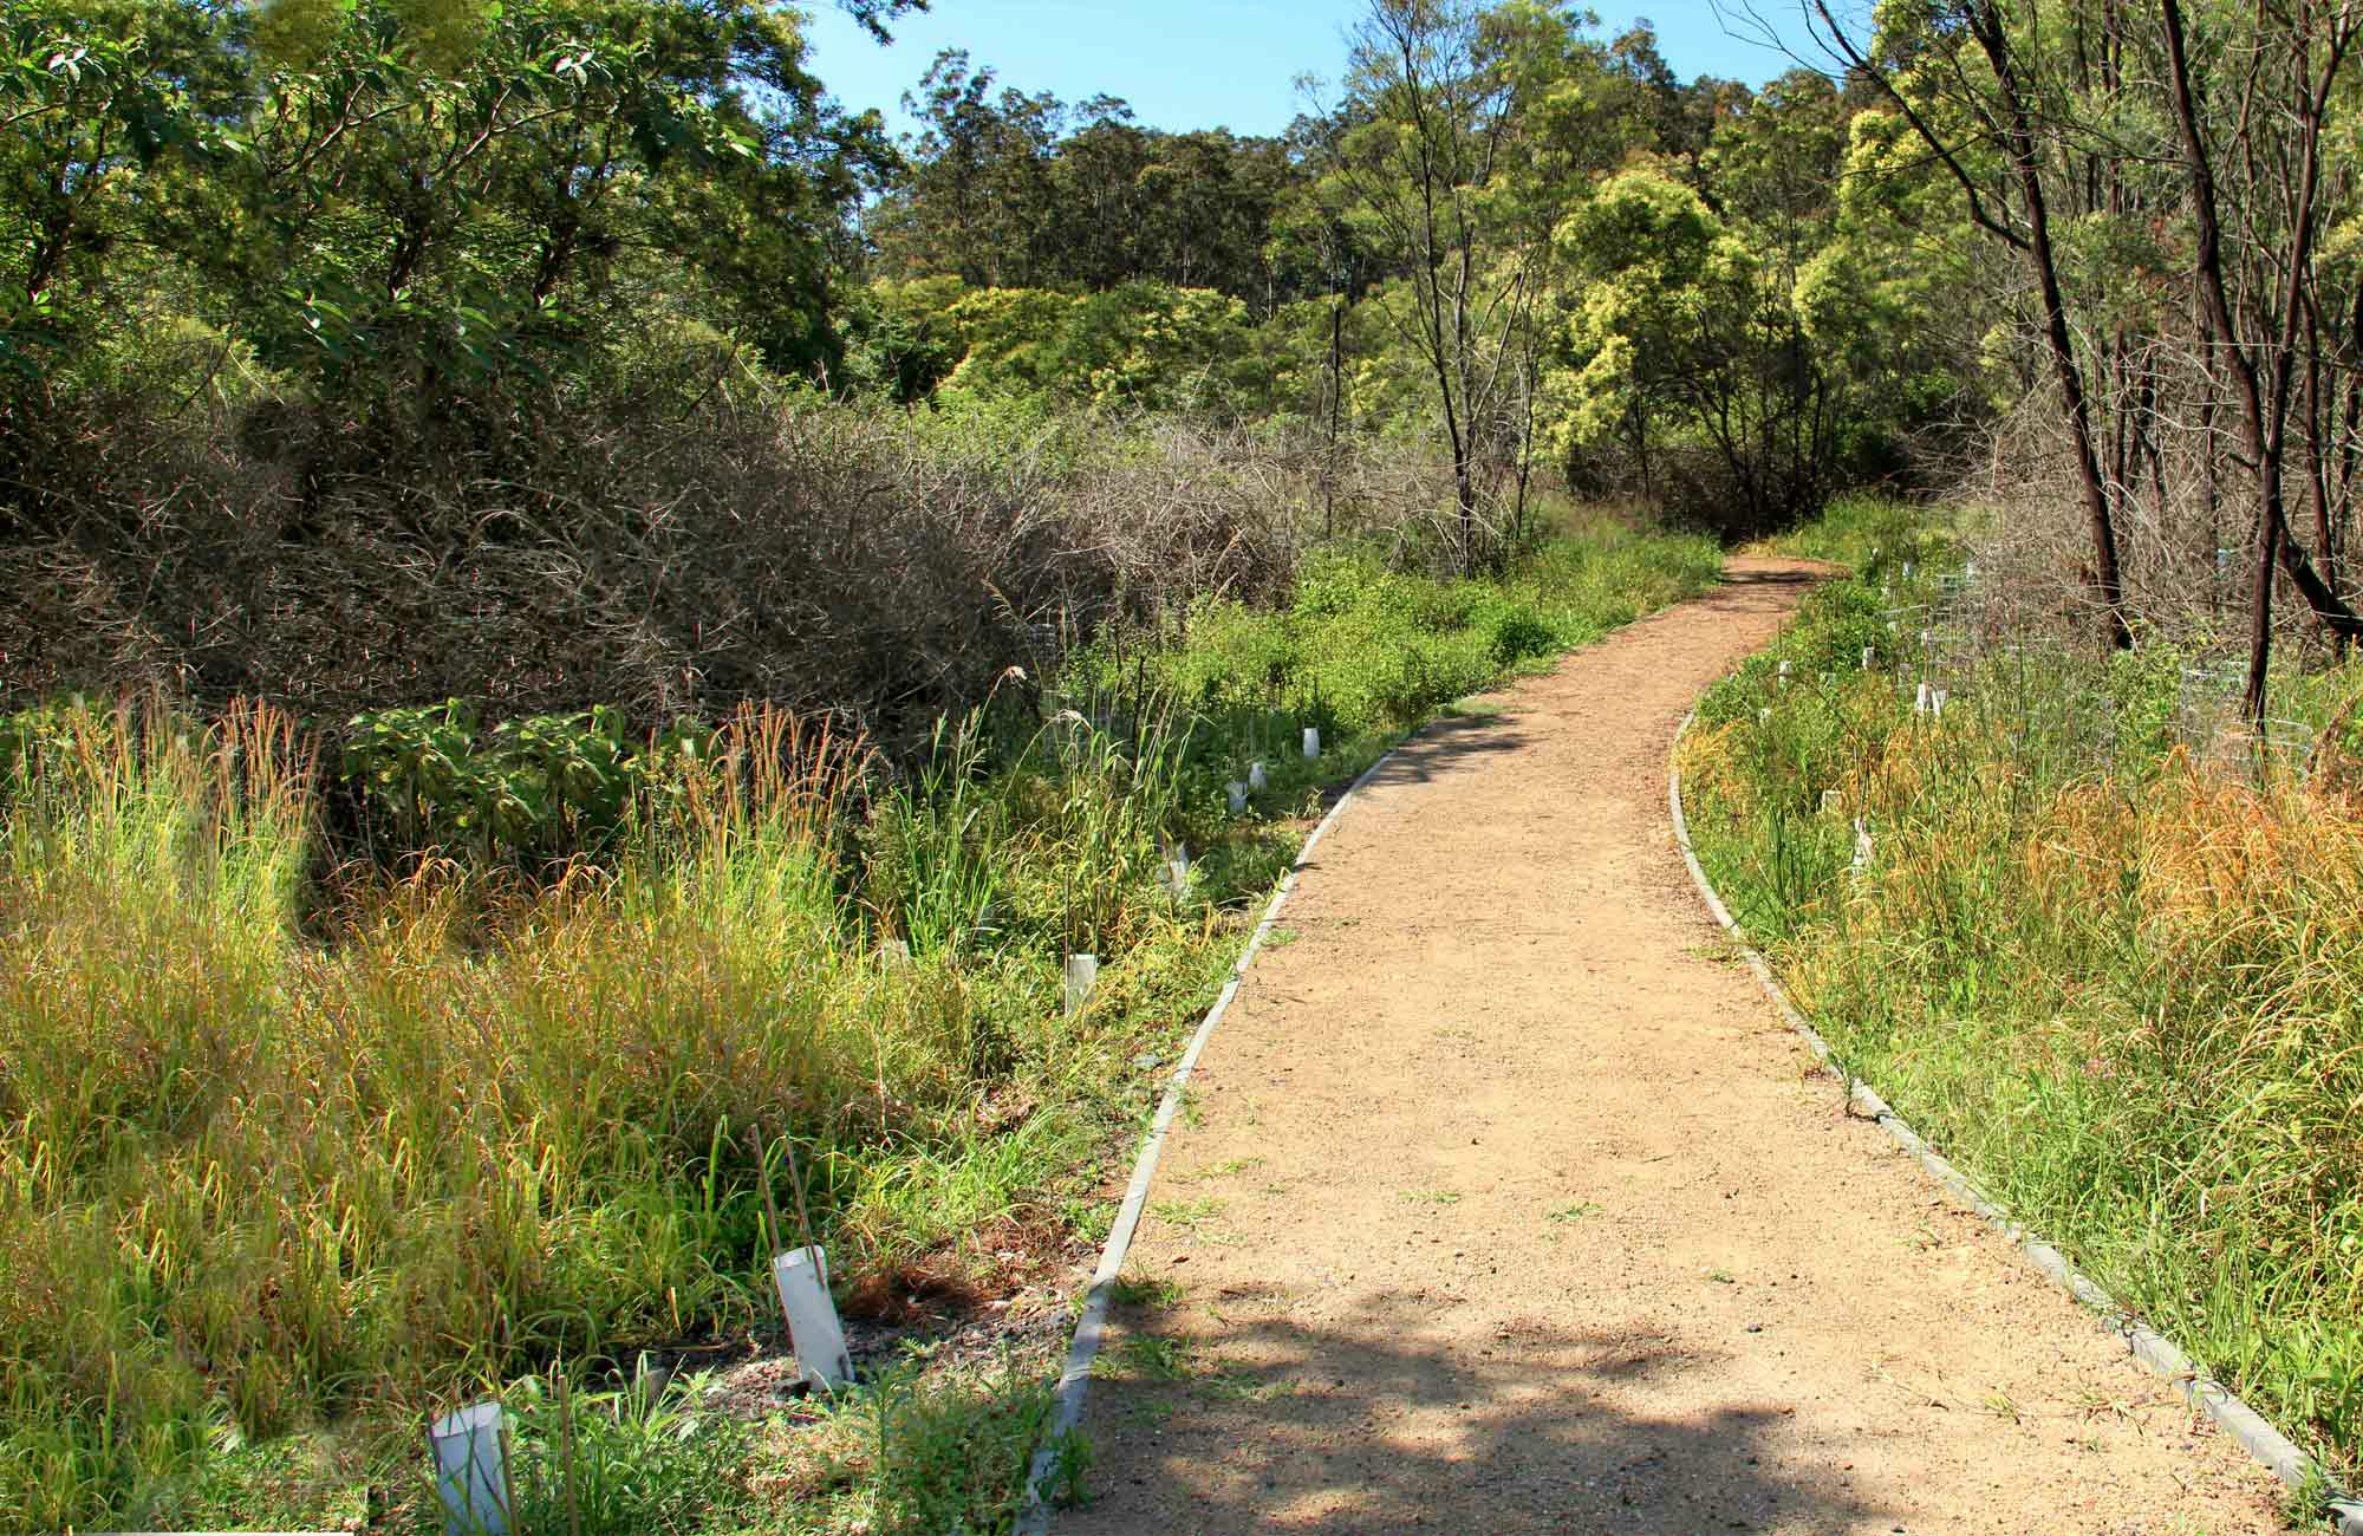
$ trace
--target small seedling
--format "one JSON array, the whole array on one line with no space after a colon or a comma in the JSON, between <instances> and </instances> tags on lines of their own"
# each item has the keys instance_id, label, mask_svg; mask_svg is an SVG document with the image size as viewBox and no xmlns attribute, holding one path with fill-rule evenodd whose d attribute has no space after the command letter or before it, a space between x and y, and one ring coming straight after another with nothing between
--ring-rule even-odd
<instances>
[{"instance_id":1,"label":"small seedling","mask_svg":"<svg viewBox=\"0 0 2363 1536\"><path fill-rule=\"evenodd\" d=\"M1228 1177L1263 1166L1266 1160L1260 1156L1227 1160L1210 1166L1182 1177L1192 1181L1202 1181Z\"/></svg>"},{"instance_id":2,"label":"small seedling","mask_svg":"<svg viewBox=\"0 0 2363 1536\"><path fill-rule=\"evenodd\" d=\"M1185 1381L1193 1373L1187 1346L1178 1340L1135 1333L1120 1341L1106 1358L1110 1366L1110 1373L1126 1379L1157 1382Z\"/></svg>"},{"instance_id":3,"label":"small seedling","mask_svg":"<svg viewBox=\"0 0 2363 1536\"><path fill-rule=\"evenodd\" d=\"M1194 1235L1206 1224L1220 1219L1225 1203L1219 1199L1209 1197L1187 1200L1158 1202L1151 1207L1152 1213L1159 1219Z\"/></svg>"},{"instance_id":4,"label":"small seedling","mask_svg":"<svg viewBox=\"0 0 2363 1536\"><path fill-rule=\"evenodd\" d=\"M1162 1278L1131 1275L1121 1275L1111 1284L1110 1299L1116 1306L1147 1308L1162 1308L1177 1304L1182 1296L1182 1289L1176 1282Z\"/></svg>"},{"instance_id":5,"label":"small seedling","mask_svg":"<svg viewBox=\"0 0 2363 1536\"><path fill-rule=\"evenodd\" d=\"M1552 1211L1546 1217L1552 1224L1568 1225L1601 1213L1603 1208L1595 1202L1586 1200L1577 1202Z\"/></svg>"}]
</instances>

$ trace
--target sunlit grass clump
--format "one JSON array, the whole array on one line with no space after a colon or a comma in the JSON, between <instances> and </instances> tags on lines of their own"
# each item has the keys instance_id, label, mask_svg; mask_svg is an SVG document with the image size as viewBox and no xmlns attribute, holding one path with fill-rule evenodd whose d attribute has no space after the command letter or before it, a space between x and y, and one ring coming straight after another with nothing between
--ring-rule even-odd
<instances>
[{"instance_id":1,"label":"sunlit grass clump","mask_svg":"<svg viewBox=\"0 0 2363 1536\"><path fill-rule=\"evenodd\" d=\"M527 1361L689 1337L750 1320L756 1206L749 1132L792 1135L820 1169L931 1131L974 1090L974 1021L927 968L890 971L861 957L838 902L843 756L766 716L744 716L680 816L648 830L617 866L530 889L434 866L400 883L360 873L306 932L313 784L284 721L255 710L203 730L160 710L59 715L17 772L0 875L0 1009L11 1029L0 1086L0 1350L11 1364L0 1503L36 1526L83 1520L124 1488L163 1487L225 1432L259 1439L382 1401L427 1402Z\"/></svg>"}]
</instances>

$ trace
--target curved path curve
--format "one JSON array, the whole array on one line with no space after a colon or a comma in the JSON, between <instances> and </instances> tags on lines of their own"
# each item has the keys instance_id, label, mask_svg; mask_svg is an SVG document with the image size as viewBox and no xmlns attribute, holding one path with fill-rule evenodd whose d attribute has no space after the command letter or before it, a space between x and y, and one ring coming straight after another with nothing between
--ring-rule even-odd
<instances>
[{"instance_id":1,"label":"curved path curve","mask_svg":"<svg viewBox=\"0 0 2363 1536\"><path fill-rule=\"evenodd\" d=\"M1852 1119L1700 908L1672 839L1663 790L1667 750L1699 692L1776 630L1812 578L1806 566L1741 559L1714 593L1634 625L1412 742L1372 780L1320 849L1197 1070L1188 1114L1167 1145L1089 1406L1093 1502L1051 1522L1058 1534L1766 1532L2227 1533L2277 1530L2273 1484L1980 1220L1955 1206L1876 1126Z\"/></svg>"}]
</instances>

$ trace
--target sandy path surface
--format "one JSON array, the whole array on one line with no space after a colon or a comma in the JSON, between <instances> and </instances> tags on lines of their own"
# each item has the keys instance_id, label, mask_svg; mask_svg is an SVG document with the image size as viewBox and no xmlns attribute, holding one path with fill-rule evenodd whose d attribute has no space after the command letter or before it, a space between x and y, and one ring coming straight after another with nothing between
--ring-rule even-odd
<instances>
[{"instance_id":1,"label":"sandy path surface","mask_svg":"<svg viewBox=\"0 0 2363 1536\"><path fill-rule=\"evenodd\" d=\"M1372 782L1320 850L1238 1000L1212 1042L1162 1165L1088 1412L1094 1501L1053 1521L1053 1532L1832 1532L2189 1533L2276 1530L2271 1482L1977 1219L1955 1208L1877 1127L1850 1118L1702 912L1671 841L1664 772L1676 727L1705 685L1774 632L1803 589L1796 568L1742 561L1718 592L1628 628L1492 702L1502 711L1434 726Z\"/></svg>"}]
</instances>

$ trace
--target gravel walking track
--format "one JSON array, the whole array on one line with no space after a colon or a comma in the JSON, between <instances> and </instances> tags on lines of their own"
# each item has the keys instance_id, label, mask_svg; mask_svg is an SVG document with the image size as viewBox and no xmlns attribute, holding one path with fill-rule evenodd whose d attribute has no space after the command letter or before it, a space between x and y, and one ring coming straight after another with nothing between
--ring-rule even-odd
<instances>
[{"instance_id":1,"label":"gravel walking track","mask_svg":"<svg viewBox=\"0 0 2363 1536\"><path fill-rule=\"evenodd\" d=\"M1675 730L1704 687L1773 634L1812 579L1805 566L1742 558L1711 594L1633 625L1420 736L1375 777L1322 844L1206 1054L1161 1165L1088 1407L1092 1501L1051 1521L1057 1536L1256 1532L1784 1532L2228 1533L2279 1530L2272 1482L1980 1220L1955 1206L1876 1126L1852 1118L1702 910L1671 839L1664 780Z\"/></svg>"}]
</instances>

